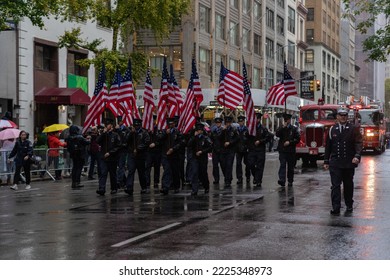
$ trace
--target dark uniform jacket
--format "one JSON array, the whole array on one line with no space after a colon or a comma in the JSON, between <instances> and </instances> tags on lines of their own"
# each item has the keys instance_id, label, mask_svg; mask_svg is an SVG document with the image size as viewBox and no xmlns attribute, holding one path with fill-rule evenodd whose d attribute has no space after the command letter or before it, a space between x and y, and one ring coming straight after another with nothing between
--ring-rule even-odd
<instances>
[{"instance_id":1,"label":"dark uniform jacket","mask_svg":"<svg viewBox=\"0 0 390 280\"><path fill-rule=\"evenodd\" d=\"M166 155L167 151L172 148L174 152L168 157L179 157L179 154L182 147L185 146L185 140L183 136L179 131L177 128L172 128L171 130L170 128L170 133L167 133L165 129L160 135L160 141L162 141L162 155Z\"/></svg>"},{"instance_id":2,"label":"dark uniform jacket","mask_svg":"<svg viewBox=\"0 0 390 280\"><path fill-rule=\"evenodd\" d=\"M88 145L92 142L85 138L81 135L77 134L71 134L68 138L64 139L67 144L67 149L71 158L74 159L85 159L87 154L86 149L87 145Z\"/></svg>"},{"instance_id":3,"label":"dark uniform jacket","mask_svg":"<svg viewBox=\"0 0 390 280\"><path fill-rule=\"evenodd\" d=\"M16 156L14 160L15 164L16 165L20 166L27 162L24 161L24 157L27 156L31 159L31 158L33 154L33 147L32 143L28 140L23 141L23 142L18 138L13 149L9 155L8 158L12 158L12 157Z\"/></svg>"},{"instance_id":4,"label":"dark uniform jacket","mask_svg":"<svg viewBox=\"0 0 390 280\"><path fill-rule=\"evenodd\" d=\"M127 152L134 155L134 156L139 157L145 155L145 154L150 143L150 136L147 130L146 130L142 128L138 128L140 129L134 131L130 130L125 137L124 144L125 147Z\"/></svg>"},{"instance_id":5,"label":"dark uniform jacket","mask_svg":"<svg viewBox=\"0 0 390 280\"><path fill-rule=\"evenodd\" d=\"M239 136L237 130L232 126L228 126L230 127L223 128L219 135L217 135L217 137L222 146L220 152L223 153L234 153L236 150L236 145L239 140ZM224 145L225 141L230 143L226 148Z\"/></svg>"},{"instance_id":6,"label":"dark uniform jacket","mask_svg":"<svg viewBox=\"0 0 390 280\"><path fill-rule=\"evenodd\" d=\"M121 141L119 136L116 132L112 131L106 131L108 132L104 132L100 135L98 137L96 141L100 146L101 147L100 152L102 156L102 158L106 161L114 161L118 160L119 153L117 152L120 150L121 146ZM103 158L106 153L110 154L107 158Z\"/></svg>"},{"instance_id":7,"label":"dark uniform jacket","mask_svg":"<svg viewBox=\"0 0 390 280\"><path fill-rule=\"evenodd\" d=\"M212 147L213 152L217 153L221 152L223 145L222 141L220 136L222 132L222 127L213 126L211 130L211 134L210 138L211 138L213 145L213 149Z\"/></svg>"},{"instance_id":8,"label":"dark uniform jacket","mask_svg":"<svg viewBox=\"0 0 390 280\"><path fill-rule=\"evenodd\" d=\"M296 151L296 144L298 144L300 140L300 135L297 128L290 124L288 126L279 128L276 132L276 136L279 137L278 148L277 146L278 151L283 152L288 152L295 153ZM291 142L288 146L284 146L284 143L287 141Z\"/></svg>"},{"instance_id":9,"label":"dark uniform jacket","mask_svg":"<svg viewBox=\"0 0 390 280\"><path fill-rule=\"evenodd\" d=\"M247 144L249 135L248 132L248 128L245 126L239 126L237 129L239 140L237 143L236 148L236 152L240 153L244 153L248 151L248 149Z\"/></svg>"},{"instance_id":10,"label":"dark uniform jacket","mask_svg":"<svg viewBox=\"0 0 390 280\"><path fill-rule=\"evenodd\" d=\"M204 134L199 134L195 136L194 134L192 135L187 144L187 146L191 151L193 155L194 158L206 157L208 156L207 154L212 151L212 142L210 138L208 137L206 133L202 133ZM199 151L203 151L199 157L195 154Z\"/></svg>"},{"instance_id":11,"label":"dark uniform jacket","mask_svg":"<svg viewBox=\"0 0 390 280\"><path fill-rule=\"evenodd\" d=\"M362 136L360 132L359 128L351 123L347 122L342 133L340 130L340 126L341 125L337 124L331 127L327 136L324 159L324 163L333 166L341 168L353 168L358 166L352 163L352 159L355 157L360 160L361 156L362 146Z\"/></svg>"},{"instance_id":12,"label":"dark uniform jacket","mask_svg":"<svg viewBox=\"0 0 390 280\"><path fill-rule=\"evenodd\" d=\"M155 145L155 147L151 148L150 147L148 148L149 152L156 153L161 153L161 141L160 136L162 132L157 129L157 125L156 127L155 125L153 131L148 132L149 134L150 140L150 144L154 143Z\"/></svg>"},{"instance_id":13,"label":"dark uniform jacket","mask_svg":"<svg viewBox=\"0 0 390 280\"><path fill-rule=\"evenodd\" d=\"M254 136L249 135L248 138L248 147L249 151L265 151L266 143L270 141L271 134L269 133L268 129L264 127L260 124L257 124L256 127L256 135ZM259 141L260 143L259 145L255 145L256 141Z\"/></svg>"}]
</instances>

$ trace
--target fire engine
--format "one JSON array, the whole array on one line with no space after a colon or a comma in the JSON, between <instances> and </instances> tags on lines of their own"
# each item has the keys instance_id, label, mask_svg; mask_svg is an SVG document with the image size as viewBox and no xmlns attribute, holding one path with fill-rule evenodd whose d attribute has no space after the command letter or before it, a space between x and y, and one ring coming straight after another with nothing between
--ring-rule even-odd
<instances>
[{"instance_id":1,"label":"fire engine","mask_svg":"<svg viewBox=\"0 0 390 280\"><path fill-rule=\"evenodd\" d=\"M363 137L363 151L373 151L379 154L385 151L386 147L386 125L384 119L383 107L381 102L372 100L366 96L362 96L359 101L355 102L352 97L347 104L350 109L350 118L354 120L356 124L360 126L360 131Z\"/></svg>"},{"instance_id":2,"label":"fire engine","mask_svg":"<svg viewBox=\"0 0 390 280\"><path fill-rule=\"evenodd\" d=\"M300 141L296 147L296 153L297 159L302 159L302 167L315 167L317 160L323 159L324 153L325 153L326 137L330 127L334 125L336 121L337 109L341 106L336 104L324 104L323 100L319 98L318 104L313 104L302 106L300 108L300 116L299 120L300 128Z\"/></svg>"}]
</instances>

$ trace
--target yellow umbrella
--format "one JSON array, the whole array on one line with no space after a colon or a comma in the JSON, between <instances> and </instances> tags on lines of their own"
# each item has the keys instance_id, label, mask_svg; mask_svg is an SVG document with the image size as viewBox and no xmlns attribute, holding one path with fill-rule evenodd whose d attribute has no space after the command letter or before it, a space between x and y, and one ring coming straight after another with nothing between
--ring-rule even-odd
<instances>
[{"instance_id":1,"label":"yellow umbrella","mask_svg":"<svg viewBox=\"0 0 390 280\"><path fill-rule=\"evenodd\" d=\"M61 131L69 127L68 125L64 124L53 124L51 125L46 127L43 131L44 133L48 133L57 131Z\"/></svg>"}]
</instances>

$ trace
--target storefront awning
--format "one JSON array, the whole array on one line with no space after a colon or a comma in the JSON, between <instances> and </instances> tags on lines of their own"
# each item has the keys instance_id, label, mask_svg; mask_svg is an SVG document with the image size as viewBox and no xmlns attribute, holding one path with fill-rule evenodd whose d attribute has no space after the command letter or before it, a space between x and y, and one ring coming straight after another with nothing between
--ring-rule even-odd
<instances>
[{"instance_id":1,"label":"storefront awning","mask_svg":"<svg viewBox=\"0 0 390 280\"><path fill-rule=\"evenodd\" d=\"M35 94L35 102L42 104L48 104L71 105L90 105L90 98L87 93L85 93L82 89L78 88L44 88Z\"/></svg>"}]
</instances>

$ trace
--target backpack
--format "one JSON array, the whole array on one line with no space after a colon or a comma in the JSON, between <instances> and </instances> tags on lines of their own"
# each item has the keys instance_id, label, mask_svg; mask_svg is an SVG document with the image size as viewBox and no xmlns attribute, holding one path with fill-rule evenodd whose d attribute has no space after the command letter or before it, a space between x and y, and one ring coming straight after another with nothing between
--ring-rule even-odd
<instances>
[{"instance_id":1,"label":"backpack","mask_svg":"<svg viewBox=\"0 0 390 280\"><path fill-rule=\"evenodd\" d=\"M81 142L80 141L80 137L76 136L70 136L67 140L67 148L68 152L71 156L79 153L83 150L83 146Z\"/></svg>"}]
</instances>

